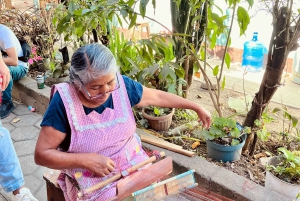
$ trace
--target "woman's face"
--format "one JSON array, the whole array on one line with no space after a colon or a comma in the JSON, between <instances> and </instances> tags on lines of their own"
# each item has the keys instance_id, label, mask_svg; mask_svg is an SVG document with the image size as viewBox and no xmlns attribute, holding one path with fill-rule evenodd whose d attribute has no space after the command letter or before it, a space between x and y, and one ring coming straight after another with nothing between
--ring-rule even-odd
<instances>
[{"instance_id":1,"label":"woman's face","mask_svg":"<svg viewBox=\"0 0 300 201\"><path fill-rule=\"evenodd\" d=\"M118 79L116 73L111 73L104 76L99 77L98 79L87 84L82 86L81 89L82 94L86 97L85 98L93 102L103 102L103 103L107 100L110 95L111 92L118 89L119 88L119 84Z\"/></svg>"}]
</instances>

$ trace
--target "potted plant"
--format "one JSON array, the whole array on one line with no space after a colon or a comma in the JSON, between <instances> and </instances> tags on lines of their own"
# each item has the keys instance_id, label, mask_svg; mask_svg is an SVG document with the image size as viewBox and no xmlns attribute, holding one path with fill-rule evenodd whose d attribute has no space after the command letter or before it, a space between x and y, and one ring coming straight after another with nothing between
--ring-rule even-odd
<instances>
[{"instance_id":1,"label":"potted plant","mask_svg":"<svg viewBox=\"0 0 300 201\"><path fill-rule=\"evenodd\" d=\"M282 147L277 149L282 155L271 157L266 167L267 171L266 172L266 178L265 187L269 189L277 192L291 198L291 199L295 199L299 195L300 185L300 151L290 151Z\"/></svg>"},{"instance_id":2,"label":"potted plant","mask_svg":"<svg viewBox=\"0 0 300 201\"><path fill-rule=\"evenodd\" d=\"M209 130L205 129L201 131L194 131L194 134L199 135L206 140L208 157L212 158L218 161L228 162L235 161L240 159L241 151L246 139L246 134L250 133L250 128L248 127L243 128L240 124L233 120L229 118L219 117L214 117L211 126Z\"/></svg>"},{"instance_id":3,"label":"potted plant","mask_svg":"<svg viewBox=\"0 0 300 201\"><path fill-rule=\"evenodd\" d=\"M148 107L143 107L142 110L142 114L144 118L148 120L148 123L151 129L158 131L163 131L168 130L170 126L172 121L172 117L175 111L175 109L173 108L163 108L155 106L150 106Z\"/></svg>"},{"instance_id":4,"label":"potted plant","mask_svg":"<svg viewBox=\"0 0 300 201\"><path fill-rule=\"evenodd\" d=\"M53 84L64 82L64 81L68 80L69 76L69 66L70 68L69 58L65 59L63 55L60 54L56 51L54 51L51 56L51 58L47 58L43 60L44 64L48 70L47 70L45 74L46 76L46 80Z\"/></svg>"}]
</instances>

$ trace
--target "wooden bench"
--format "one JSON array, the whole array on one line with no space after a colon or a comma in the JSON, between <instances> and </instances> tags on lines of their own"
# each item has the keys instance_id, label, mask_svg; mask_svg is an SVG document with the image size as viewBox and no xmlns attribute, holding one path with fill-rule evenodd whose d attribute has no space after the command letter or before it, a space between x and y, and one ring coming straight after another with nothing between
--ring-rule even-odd
<instances>
[{"instance_id":1,"label":"wooden bench","mask_svg":"<svg viewBox=\"0 0 300 201\"><path fill-rule=\"evenodd\" d=\"M57 179L60 173L60 171L58 170L51 170L45 173L44 172L43 178L46 182L47 196L47 201L65 201L64 194L63 196L63 192L60 188L57 183Z\"/></svg>"}]
</instances>

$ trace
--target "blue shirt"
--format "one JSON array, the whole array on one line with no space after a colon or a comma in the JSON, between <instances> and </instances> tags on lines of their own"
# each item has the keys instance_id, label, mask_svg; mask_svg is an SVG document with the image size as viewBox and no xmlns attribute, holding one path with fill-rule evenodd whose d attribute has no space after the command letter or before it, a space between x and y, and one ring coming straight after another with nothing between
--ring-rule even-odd
<instances>
[{"instance_id":1,"label":"blue shirt","mask_svg":"<svg viewBox=\"0 0 300 201\"><path fill-rule=\"evenodd\" d=\"M70 144L71 134L71 130L66 111L62 100L60 95L57 91L53 97L45 113L42 121L40 126L51 126L57 130L67 134L66 138L63 141L60 146L63 150L68 150ZM134 81L126 76L122 76L124 80L125 85L128 95L131 106L133 106L139 103L141 99L143 91L142 85L138 82ZM112 95L110 95L106 102L96 108L90 108L83 106L85 113L88 114L94 110L100 114L106 109L104 108L109 108L113 109L113 104Z\"/></svg>"}]
</instances>

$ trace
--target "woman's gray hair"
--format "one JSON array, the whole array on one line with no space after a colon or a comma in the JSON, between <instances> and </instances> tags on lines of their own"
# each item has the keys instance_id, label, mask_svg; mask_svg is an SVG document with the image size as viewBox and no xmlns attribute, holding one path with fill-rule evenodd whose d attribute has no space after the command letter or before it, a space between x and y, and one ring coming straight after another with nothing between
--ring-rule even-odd
<instances>
[{"instance_id":1,"label":"woman's gray hair","mask_svg":"<svg viewBox=\"0 0 300 201\"><path fill-rule=\"evenodd\" d=\"M116 64L116 60L114 56L110 50L106 46L99 44L95 43L93 44L89 44L81 47L75 51L73 55L71 60L70 73L70 82L79 87L81 87L81 81L83 84L87 84L97 79L102 76L104 76L110 73L115 73L120 70Z\"/></svg>"}]
</instances>

